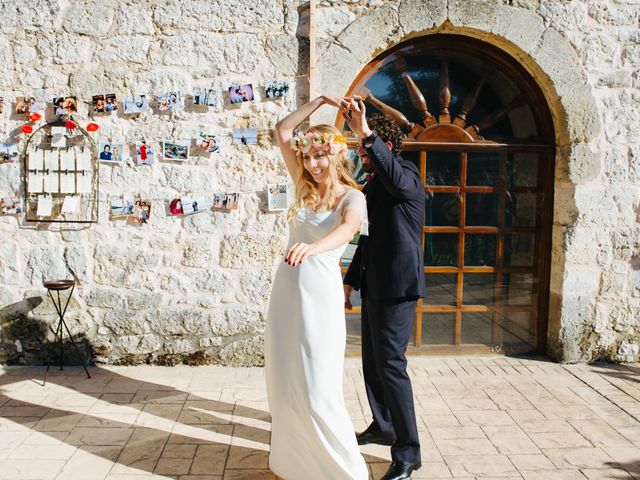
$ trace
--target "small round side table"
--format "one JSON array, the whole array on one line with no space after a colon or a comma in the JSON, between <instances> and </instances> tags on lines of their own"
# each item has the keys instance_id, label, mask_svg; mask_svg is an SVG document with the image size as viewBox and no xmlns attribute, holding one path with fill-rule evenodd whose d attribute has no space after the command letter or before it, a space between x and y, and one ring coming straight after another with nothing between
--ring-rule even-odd
<instances>
[{"instance_id":1,"label":"small round side table","mask_svg":"<svg viewBox=\"0 0 640 480\"><path fill-rule=\"evenodd\" d=\"M55 334L55 342L59 342L59 356L60 370L63 370L63 325L74 347L79 357L83 357L83 366L88 378L91 378L87 368L85 360L73 338L64 318L69 303L76 285L76 280L65 279L67 280L45 280L43 283L44 287L47 288L48 294L57 312L59 319ZM71 289L63 309L60 292ZM43 383L43 387L46 382L47 375L51 365L51 359L49 357ZM53 292L57 293L55 298Z\"/></svg>"}]
</instances>

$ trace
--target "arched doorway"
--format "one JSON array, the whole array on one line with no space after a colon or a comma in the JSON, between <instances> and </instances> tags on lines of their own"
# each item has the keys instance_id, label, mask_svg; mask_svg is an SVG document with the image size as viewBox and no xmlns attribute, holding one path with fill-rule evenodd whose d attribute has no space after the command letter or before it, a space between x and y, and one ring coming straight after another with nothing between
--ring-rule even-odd
<instances>
[{"instance_id":1,"label":"arched doorway","mask_svg":"<svg viewBox=\"0 0 640 480\"><path fill-rule=\"evenodd\" d=\"M408 135L402 155L419 166L425 189L427 211L423 233L426 289L424 299L418 304L410 353L428 354L544 351L546 347L555 145L552 119L545 98L534 80L516 60L491 44L460 35L436 34L410 39L382 53L365 67L351 85L346 95L361 95L367 98L368 109L385 113L403 128ZM347 313L349 353L359 352L359 312L357 308ZM346 128L339 116L335 125ZM349 262L348 257L342 261L345 272Z\"/></svg>"}]
</instances>

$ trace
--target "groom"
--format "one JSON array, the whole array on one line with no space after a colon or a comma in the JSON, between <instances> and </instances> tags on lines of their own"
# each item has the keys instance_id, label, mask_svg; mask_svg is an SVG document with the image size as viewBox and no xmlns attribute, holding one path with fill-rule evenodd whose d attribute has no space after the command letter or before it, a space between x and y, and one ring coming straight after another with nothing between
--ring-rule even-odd
<instances>
[{"instance_id":1,"label":"groom","mask_svg":"<svg viewBox=\"0 0 640 480\"><path fill-rule=\"evenodd\" d=\"M369 221L369 235L361 238L352 262L344 278L345 307L351 309L350 297L353 289L361 289L362 303L362 351L363 371L368 399L374 420L365 431L357 435L359 445L371 443L391 445L392 463L382 480L408 479L413 471L421 467L420 449L411 383L407 371L407 361L405 355L414 321L417 299L424 294L422 231L425 214L424 190L418 168L398 155L404 136L397 125L382 115L373 115L367 122L365 105L360 97L343 99L341 106L346 121L359 138L358 154L362 161L363 168L370 178L363 190L366 196Z\"/></svg>"}]
</instances>

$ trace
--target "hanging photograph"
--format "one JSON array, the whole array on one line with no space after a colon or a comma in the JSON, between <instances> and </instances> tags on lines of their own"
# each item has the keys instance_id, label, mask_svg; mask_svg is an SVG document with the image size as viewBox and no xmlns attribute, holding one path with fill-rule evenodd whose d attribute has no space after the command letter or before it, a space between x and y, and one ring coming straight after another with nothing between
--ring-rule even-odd
<instances>
[{"instance_id":1,"label":"hanging photograph","mask_svg":"<svg viewBox=\"0 0 640 480\"><path fill-rule=\"evenodd\" d=\"M37 195L37 209L36 216L50 216L52 213L53 201L53 197L50 195Z\"/></svg>"},{"instance_id":2,"label":"hanging photograph","mask_svg":"<svg viewBox=\"0 0 640 480\"><path fill-rule=\"evenodd\" d=\"M288 205L288 184L272 184L267 186L268 200L268 211L283 211L287 209Z\"/></svg>"},{"instance_id":3,"label":"hanging photograph","mask_svg":"<svg viewBox=\"0 0 640 480\"><path fill-rule=\"evenodd\" d=\"M62 214L69 213L75 213L79 209L81 197L76 195L72 196L65 196L63 202L61 212Z\"/></svg>"},{"instance_id":4,"label":"hanging photograph","mask_svg":"<svg viewBox=\"0 0 640 480\"><path fill-rule=\"evenodd\" d=\"M236 210L238 207L239 193L224 193L220 194L215 194L213 200L213 208L221 210Z\"/></svg>"},{"instance_id":5,"label":"hanging photograph","mask_svg":"<svg viewBox=\"0 0 640 480\"><path fill-rule=\"evenodd\" d=\"M163 143L163 147L162 156L163 160L174 161L185 161L189 159L189 154L190 140L165 140Z\"/></svg>"},{"instance_id":6,"label":"hanging photograph","mask_svg":"<svg viewBox=\"0 0 640 480\"><path fill-rule=\"evenodd\" d=\"M279 82L277 81L273 81L265 83L265 90L266 98L279 98L284 97L288 94L289 86L288 82L284 81Z\"/></svg>"},{"instance_id":7,"label":"hanging photograph","mask_svg":"<svg viewBox=\"0 0 640 480\"><path fill-rule=\"evenodd\" d=\"M4 113L5 104L4 99L4 97L0 97L0 114Z\"/></svg>"},{"instance_id":8,"label":"hanging photograph","mask_svg":"<svg viewBox=\"0 0 640 480\"><path fill-rule=\"evenodd\" d=\"M126 114L144 113L148 111L148 104L147 100L146 95L133 95L129 96L125 96L123 99L123 113Z\"/></svg>"},{"instance_id":9,"label":"hanging photograph","mask_svg":"<svg viewBox=\"0 0 640 480\"><path fill-rule=\"evenodd\" d=\"M24 209L22 204L22 200L17 198L11 197L0 197L0 211L2 215L13 215L23 213Z\"/></svg>"},{"instance_id":10,"label":"hanging photograph","mask_svg":"<svg viewBox=\"0 0 640 480\"><path fill-rule=\"evenodd\" d=\"M150 218L151 206L151 202L147 200L136 200L134 204L133 210L133 214L128 217L128 219L130 222L142 224L148 223Z\"/></svg>"},{"instance_id":11,"label":"hanging photograph","mask_svg":"<svg viewBox=\"0 0 640 480\"><path fill-rule=\"evenodd\" d=\"M181 92L177 91L172 92L157 94L157 99L158 107L160 111L173 111L180 110L184 109L184 103L182 97Z\"/></svg>"},{"instance_id":12,"label":"hanging photograph","mask_svg":"<svg viewBox=\"0 0 640 480\"><path fill-rule=\"evenodd\" d=\"M38 102L35 97L16 97L16 114L27 114L35 112L45 110L44 105Z\"/></svg>"},{"instance_id":13,"label":"hanging photograph","mask_svg":"<svg viewBox=\"0 0 640 480\"><path fill-rule=\"evenodd\" d=\"M93 111L94 114L104 114L112 112L118 110L117 102L115 94L109 94L107 95L96 95L92 97L92 101Z\"/></svg>"},{"instance_id":14,"label":"hanging photograph","mask_svg":"<svg viewBox=\"0 0 640 480\"><path fill-rule=\"evenodd\" d=\"M69 96L65 97L56 97L53 99L53 103L55 111L55 115L61 116L70 115L76 114L78 110L77 100L75 96Z\"/></svg>"},{"instance_id":15,"label":"hanging photograph","mask_svg":"<svg viewBox=\"0 0 640 480\"><path fill-rule=\"evenodd\" d=\"M196 137L196 151L202 153L214 153L219 151L219 147L217 144L216 136L214 135L201 133L200 135Z\"/></svg>"},{"instance_id":16,"label":"hanging photograph","mask_svg":"<svg viewBox=\"0 0 640 480\"><path fill-rule=\"evenodd\" d=\"M235 144L245 144L243 145L253 144L257 143L257 128L234 128L232 132L232 142Z\"/></svg>"},{"instance_id":17,"label":"hanging photograph","mask_svg":"<svg viewBox=\"0 0 640 480\"><path fill-rule=\"evenodd\" d=\"M229 99L230 103L235 104L241 103L254 100L254 94L252 84L245 84L241 85L236 85L229 87Z\"/></svg>"},{"instance_id":18,"label":"hanging photograph","mask_svg":"<svg viewBox=\"0 0 640 480\"><path fill-rule=\"evenodd\" d=\"M99 143L99 158L101 162L110 163L115 163L122 164L123 162L124 144L112 143Z\"/></svg>"},{"instance_id":19,"label":"hanging photograph","mask_svg":"<svg viewBox=\"0 0 640 480\"><path fill-rule=\"evenodd\" d=\"M219 95L217 91L211 88L198 87L194 87L193 97L193 101L194 105L212 106L213 107L217 106L218 104Z\"/></svg>"},{"instance_id":20,"label":"hanging photograph","mask_svg":"<svg viewBox=\"0 0 640 480\"><path fill-rule=\"evenodd\" d=\"M151 147L147 145L146 140L136 144L136 159L137 165L152 165L154 162L154 153Z\"/></svg>"},{"instance_id":21,"label":"hanging photograph","mask_svg":"<svg viewBox=\"0 0 640 480\"><path fill-rule=\"evenodd\" d=\"M123 199L115 199L111 201L111 218L124 218L134 214L134 202L132 198L125 198Z\"/></svg>"},{"instance_id":22,"label":"hanging photograph","mask_svg":"<svg viewBox=\"0 0 640 480\"><path fill-rule=\"evenodd\" d=\"M205 211L211 209L212 205L210 198L204 195L199 195L195 196L184 196L180 198L183 212L184 215L191 214Z\"/></svg>"},{"instance_id":23,"label":"hanging photograph","mask_svg":"<svg viewBox=\"0 0 640 480\"><path fill-rule=\"evenodd\" d=\"M13 162L18 159L19 154L18 145L17 143L2 143L0 146L0 163Z\"/></svg>"},{"instance_id":24,"label":"hanging photograph","mask_svg":"<svg viewBox=\"0 0 640 480\"><path fill-rule=\"evenodd\" d=\"M184 214L184 212L181 199L179 198L175 198L170 201L169 206L169 215L180 215Z\"/></svg>"}]
</instances>

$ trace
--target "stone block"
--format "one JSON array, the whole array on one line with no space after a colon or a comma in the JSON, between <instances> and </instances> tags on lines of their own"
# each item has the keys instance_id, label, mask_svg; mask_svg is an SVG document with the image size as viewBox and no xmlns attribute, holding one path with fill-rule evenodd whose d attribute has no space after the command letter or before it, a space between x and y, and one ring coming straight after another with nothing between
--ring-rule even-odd
<instances>
[{"instance_id":1,"label":"stone block","mask_svg":"<svg viewBox=\"0 0 640 480\"><path fill-rule=\"evenodd\" d=\"M162 342L158 336L153 334L146 334L144 335L119 336L117 340L117 345L123 353L135 355L148 354L161 350Z\"/></svg>"},{"instance_id":2,"label":"stone block","mask_svg":"<svg viewBox=\"0 0 640 480\"><path fill-rule=\"evenodd\" d=\"M398 11L398 20L402 30L405 34L409 34L413 32L420 32L431 29L440 25L447 19L447 0L404 0L399 4Z\"/></svg>"},{"instance_id":3,"label":"stone block","mask_svg":"<svg viewBox=\"0 0 640 480\"><path fill-rule=\"evenodd\" d=\"M160 178L160 185L166 187L172 188L178 192L193 191L201 191L205 192L218 190L214 174L179 166L162 166L163 177Z\"/></svg>"},{"instance_id":4,"label":"stone block","mask_svg":"<svg viewBox=\"0 0 640 480\"><path fill-rule=\"evenodd\" d=\"M281 258L284 253L286 238L276 235L265 235L261 234L257 235L242 234L236 235L232 234L226 236L223 242L220 253L220 265L227 268L240 269L245 269L249 267L263 266L271 268L277 259Z\"/></svg>"},{"instance_id":5,"label":"stone block","mask_svg":"<svg viewBox=\"0 0 640 480\"><path fill-rule=\"evenodd\" d=\"M398 13L392 8L385 6L368 10L366 14L360 16L347 27L337 38L338 43L343 46L360 62L367 62L373 58L375 52L379 51L384 48L398 30ZM344 75L344 72L336 72L336 74ZM320 54L321 59L325 54ZM363 32L368 32L364 36Z\"/></svg>"},{"instance_id":6,"label":"stone block","mask_svg":"<svg viewBox=\"0 0 640 480\"><path fill-rule=\"evenodd\" d=\"M95 53L94 61L102 63L108 63L112 62L116 63L127 62L142 64L149 61L148 55L150 47L150 41L147 37L131 36L124 37L120 36L116 36L104 40L98 43Z\"/></svg>"},{"instance_id":7,"label":"stone block","mask_svg":"<svg viewBox=\"0 0 640 480\"><path fill-rule=\"evenodd\" d=\"M82 64L90 61L95 47L94 42L89 38L81 35L63 34L54 36L43 36L39 38L36 46L41 58L45 58L54 63L63 65L70 64Z\"/></svg>"},{"instance_id":8,"label":"stone block","mask_svg":"<svg viewBox=\"0 0 640 480\"><path fill-rule=\"evenodd\" d=\"M123 292L115 289L97 288L91 288L85 296L85 302L87 306L92 307L115 309L125 309L125 304Z\"/></svg>"},{"instance_id":9,"label":"stone block","mask_svg":"<svg viewBox=\"0 0 640 480\"><path fill-rule=\"evenodd\" d=\"M497 17L503 7L502 3L498 0L477 0L473 2L469 2L465 0L449 0L448 5L448 18L455 26L472 28L488 32L492 31Z\"/></svg>"},{"instance_id":10,"label":"stone block","mask_svg":"<svg viewBox=\"0 0 640 480\"><path fill-rule=\"evenodd\" d=\"M299 69L304 68L299 62L300 58L299 53L300 46L297 40L288 35L277 34L279 35L268 35L266 38L266 50L267 58L270 60L279 76L294 76L301 73Z\"/></svg>"},{"instance_id":11,"label":"stone block","mask_svg":"<svg viewBox=\"0 0 640 480\"><path fill-rule=\"evenodd\" d=\"M151 35L155 33L155 29L153 24L151 11L147 10L143 5L137 3L132 5L122 4L119 7L119 12L115 19L117 26L115 30L122 35L127 35L144 34Z\"/></svg>"},{"instance_id":12,"label":"stone block","mask_svg":"<svg viewBox=\"0 0 640 480\"><path fill-rule=\"evenodd\" d=\"M265 324L262 312L254 308L248 307L232 307L223 311L219 311L211 317L211 329L216 336L231 336L239 334L254 333L260 333L264 331Z\"/></svg>"},{"instance_id":13,"label":"stone block","mask_svg":"<svg viewBox=\"0 0 640 480\"><path fill-rule=\"evenodd\" d=\"M62 21L62 25L65 30L69 32L90 36L101 37L109 36L113 31L113 23L115 11L108 3L100 3L92 1L74 2L73 8L67 8L64 12Z\"/></svg>"},{"instance_id":14,"label":"stone block","mask_svg":"<svg viewBox=\"0 0 640 480\"><path fill-rule=\"evenodd\" d=\"M627 279L629 271L629 266L627 262L618 261L611 264L608 268L604 268L602 273L601 286L600 292L603 297L617 298L626 297L628 293L627 290Z\"/></svg>"},{"instance_id":15,"label":"stone block","mask_svg":"<svg viewBox=\"0 0 640 480\"><path fill-rule=\"evenodd\" d=\"M502 37L514 44L526 52L530 51L532 47L538 44L546 28L543 18L538 14L526 9L520 8L500 8L497 13L492 29L493 33Z\"/></svg>"},{"instance_id":16,"label":"stone block","mask_svg":"<svg viewBox=\"0 0 640 480\"><path fill-rule=\"evenodd\" d=\"M71 278L71 276L64 259L64 247L60 245L53 245L51 246L34 246L25 252L25 262L26 266L25 273L26 278L31 285L41 285L43 280L60 279Z\"/></svg>"},{"instance_id":17,"label":"stone block","mask_svg":"<svg viewBox=\"0 0 640 480\"><path fill-rule=\"evenodd\" d=\"M20 275L21 269L19 263L19 257L16 253L16 246L12 244L6 243L0 246L0 284L4 285L15 284L19 283L22 276Z\"/></svg>"},{"instance_id":18,"label":"stone block","mask_svg":"<svg viewBox=\"0 0 640 480\"><path fill-rule=\"evenodd\" d=\"M630 261L635 260L637 263L637 258L640 257L640 227L636 227L634 228L625 228L612 232L611 237L612 240L614 257L619 260Z\"/></svg>"},{"instance_id":19,"label":"stone block","mask_svg":"<svg viewBox=\"0 0 640 480\"><path fill-rule=\"evenodd\" d=\"M209 319L209 314L207 311L190 307L167 307L169 306L146 311L145 318L152 332L161 335L204 335L211 332L211 327Z\"/></svg>"},{"instance_id":20,"label":"stone block","mask_svg":"<svg viewBox=\"0 0 640 480\"><path fill-rule=\"evenodd\" d=\"M4 65L0 72L0 88L7 89L11 89L14 81L14 76L13 67L14 63L13 56L13 48L9 41L3 38L0 38L0 64Z\"/></svg>"},{"instance_id":21,"label":"stone block","mask_svg":"<svg viewBox=\"0 0 640 480\"><path fill-rule=\"evenodd\" d=\"M598 151L588 144L572 144L568 161L568 177L571 182L577 184L584 184L590 182L599 178L602 170L602 154Z\"/></svg>"},{"instance_id":22,"label":"stone block","mask_svg":"<svg viewBox=\"0 0 640 480\"><path fill-rule=\"evenodd\" d=\"M590 86L575 83L562 90L566 90L562 95L561 101L564 108L566 116L567 131L570 143L588 143L597 139L602 130L602 126L597 106Z\"/></svg>"},{"instance_id":23,"label":"stone block","mask_svg":"<svg viewBox=\"0 0 640 480\"><path fill-rule=\"evenodd\" d=\"M235 286L235 282L232 276L224 272L216 270L208 270L203 273L199 273L195 281L197 288L218 297L226 294L233 290Z\"/></svg>"},{"instance_id":24,"label":"stone block","mask_svg":"<svg viewBox=\"0 0 640 480\"><path fill-rule=\"evenodd\" d=\"M163 293L155 292L150 292L139 290L127 290L124 297L126 308L133 310L143 310L157 308L162 304L163 297Z\"/></svg>"},{"instance_id":25,"label":"stone block","mask_svg":"<svg viewBox=\"0 0 640 480\"><path fill-rule=\"evenodd\" d=\"M151 333L151 328L147 321L146 323L145 317L137 312L133 312L125 309L108 310L103 317L103 324L117 335L141 335Z\"/></svg>"},{"instance_id":26,"label":"stone block","mask_svg":"<svg viewBox=\"0 0 640 480\"><path fill-rule=\"evenodd\" d=\"M221 349L218 355L221 363L225 365L237 367L246 366L264 366L264 339L263 335L258 335L250 338L233 342L227 345Z\"/></svg>"},{"instance_id":27,"label":"stone block","mask_svg":"<svg viewBox=\"0 0 640 480\"><path fill-rule=\"evenodd\" d=\"M347 8L336 6L325 7L317 8L316 13L316 27L318 37L327 39L334 38L338 35L350 24L356 19L356 15Z\"/></svg>"},{"instance_id":28,"label":"stone block","mask_svg":"<svg viewBox=\"0 0 640 480\"><path fill-rule=\"evenodd\" d=\"M563 295L578 295L588 297L592 296L597 292L600 285L601 277L601 271L598 267L576 266L567 263L564 272Z\"/></svg>"},{"instance_id":29,"label":"stone block","mask_svg":"<svg viewBox=\"0 0 640 480\"><path fill-rule=\"evenodd\" d=\"M272 282L272 278L270 270L264 269L258 270L249 270L243 273L240 280L241 291L238 300L244 303L253 304L268 302L271 292Z\"/></svg>"}]
</instances>

